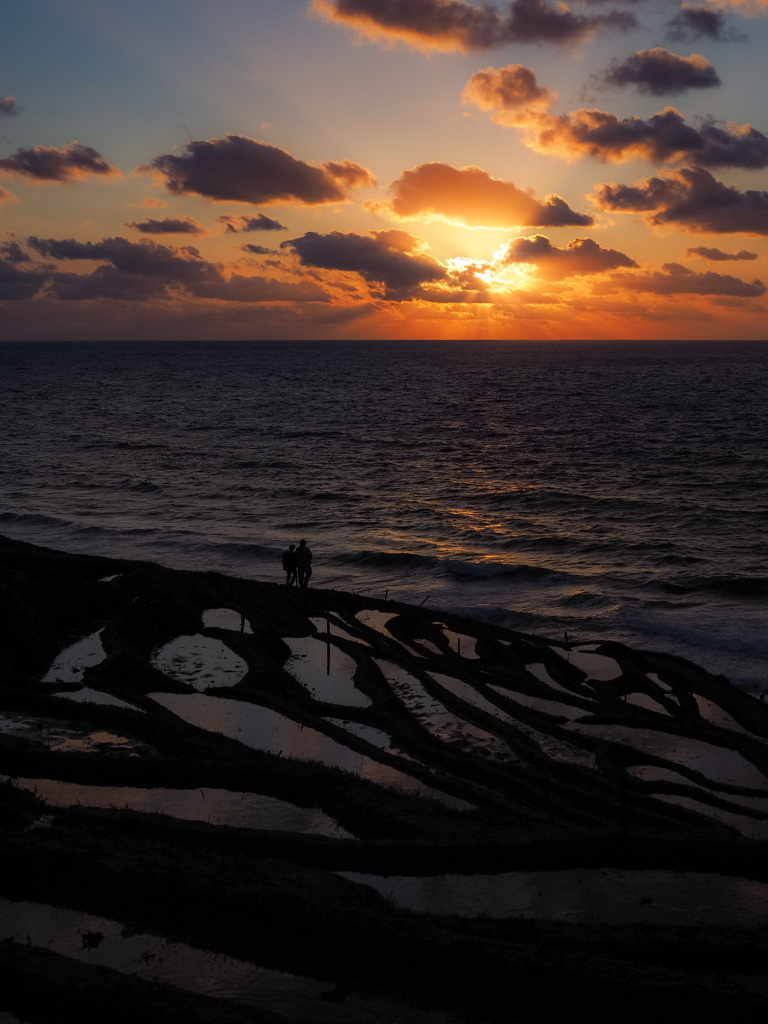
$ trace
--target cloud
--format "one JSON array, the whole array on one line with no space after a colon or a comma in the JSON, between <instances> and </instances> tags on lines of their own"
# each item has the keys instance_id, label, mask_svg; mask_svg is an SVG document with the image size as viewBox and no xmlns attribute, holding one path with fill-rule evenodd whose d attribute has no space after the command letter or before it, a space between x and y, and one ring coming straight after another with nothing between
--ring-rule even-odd
<instances>
[{"instance_id":1,"label":"cloud","mask_svg":"<svg viewBox=\"0 0 768 1024\"><path fill-rule=\"evenodd\" d=\"M82 180L91 175L121 178L122 174L118 169L110 165L96 150L75 141L59 150L52 147L37 146L33 149L19 149L13 156L0 159L0 176L10 175L23 178L34 183L51 182L66 183L77 180Z\"/></svg>"},{"instance_id":2,"label":"cloud","mask_svg":"<svg viewBox=\"0 0 768 1024\"><path fill-rule=\"evenodd\" d=\"M518 188L513 183L494 178L478 167L456 168L448 164L433 162L407 170L389 187L393 198L385 203L366 203L366 207L374 213L383 211L402 219L437 219L468 227L507 228L522 226L588 226L594 223L593 218L576 212L559 196L552 193L539 202L529 191Z\"/></svg>"},{"instance_id":3,"label":"cloud","mask_svg":"<svg viewBox=\"0 0 768 1024\"><path fill-rule=\"evenodd\" d=\"M254 255L276 255L278 254L277 250L270 249L263 246L252 244L242 244L239 248L244 252Z\"/></svg>"},{"instance_id":4,"label":"cloud","mask_svg":"<svg viewBox=\"0 0 768 1024\"><path fill-rule=\"evenodd\" d=\"M640 50L623 61L614 60L606 70L592 78L600 86L622 88L635 84L639 92L657 96L677 94L693 88L712 88L722 84L715 70L703 56L694 53L687 58L676 55L661 47L656 47L648 51Z\"/></svg>"},{"instance_id":5,"label":"cloud","mask_svg":"<svg viewBox=\"0 0 768 1024\"><path fill-rule=\"evenodd\" d=\"M16 240L11 241L0 244L0 259L12 264L31 262L31 257L24 251Z\"/></svg>"},{"instance_id":6,"label":"cloud","mask_svg":"<svg viewBox=\"0 0 768 1024\"><path fill-rule=\"evenodd\" d=\"M32 298L41 291L49 274L43 270L19 269L25 264L31 262L30 257L24 252L16 240L0 244L0 301L19 301Z\"/></svg>"},{"instance_id":7,"label":"cloud","mask_svg":"<svg viewBox=\"0 0 768 1024\"><path fill-rule=\"evenodd\" d=\"M551 8L544 0L514 0L508 6L509 14L503 15L486 1L479 8L462 0L313 0L312 9L326 20L347 25L366 38L387 43L400 41L420 51L463 52L501 47L513 43L571 43L590 38L604 30L626 30L637 25L636 17L628 12L613 12L599 16L574 15L564 3Z\"/></svg>"},{"instance_id":8,"label":"cloud","mask_svg":"<svg viewBox=\"0 0 768 1024\"><path fill-rule=\"evenodd\" d=\"M207 235L206 229L194 219L188 216L174 217L167 216L159 220L150 218L143 222L132 221L126 222L125 226L138 231L146 235L156 235L185 234L195 236Z\"/></svg>"},{"instance_id":9,"label":"cloud","mask_svg":"<svg viewBox=\"0 0 768 1024\"><path fill-rule=\"evenodd\" d=\"M327 162L319 167L297 159L283 149L247 137L230 134L221 139L214 138L207 141L189 141L182 155L169 154L159 155L148 165L137 169L137 173L154 173L171 195L196 194L218 202L243 202L262 205L284 202L296 202L309 206L346 202L352 189L375 186L376 180L368 169L351 161Z\"/></svg>"},{"instance_id":10,"label":"cloud","mask_svg":"<svg viewBox=\"0 0 768 1024\"><path fill-rule=\"evenodd\" d=\"M300 237L283 242L280 248L290 248L298 257L303 266L358 273L368 282L385 285L387 298L407 299L412 297L422 284L446 280L448 275L444 267L431 257L419 254L411 255L404 251L402 238L392 239L333 231L327 234L308 232ZM424 240L416 238L417 245Z\"/></svg>"},{"instance_id":11,"label":"cloud","mask_svg":"<svg viewBox=\"0 0 768 1024\"><path fill-rule=\"evenodd\" d=\"M217 222L223 224L227 233L236 233L241 232L246 233L258 231L285 231L289 229L276 220L271 219L262 214L254 216L239 216L223 215L216 218Z\"/></svg>"},{"instance_id":12,"label":"cloud","mask_svg":"<svg viewBox=\"0 0 768 1024\"><path fill-rule=\"evenodd\" d=\"M1 187L0 188L0 205L10 201L18 201L18 197L9 191Z\"/></svg>"},{"instance_id":13,"label":"cloud","mask_svg":"<svg viewBox=\"0 0 768 1024\"><path fill-rule=\"evenodd\" d=\"M685 252L686 257L697 255L704 259L717 262L734 261L753 261L759 258L758 254L742 249L735 253L730 254L713 247L698 246L687 248Z\"/></svg>"},{"instance_id":14,"label":"cloud","mask_svg":"<svg viewBox=\"0 0 768 1024\"><path fill-rule=\"evenodd\" d=\"M222 273L222 266L204 260L197 249L191 246L178 248L147 240L135 243L119 237L105 239L98 243L80 242L73 239L43 239L33 236L26 241L41 256L61 260L94 260L108 263L89 274L56 273L51 278L52 293L61 300L72 301L102 298L135 301L170 298L169 288L183 288L188 296L201 299L246 302L306 301L327 302L331 297L316 283L290 283L271 278L250 277L234 274L227 280Z\"/></svg>"},{"instance_id":15,"label":"cloud","mask_svg":"<svg viewBox=\"0 0 768 1024\"><path fill-rule=\"evenodd\" d=\"M674 42L692 42L704 37L716 41L724 42L735 41L743 41L747 39L747 34L738 33L732 28L728 27L723 13L712 8L691 6L684 3L678 14L667 23L667 35Z\"/></svg>"},{"instance_id":16,"label":"cloud","mask_svg":"<svg viewBox=\"0 0 768 1024\"><path fill-rule=\"evenodd\" d=\"M388 249L407 253L423 251L431 248L423 237L414 235L407 231L400 229L391 229L387 230L369 230L369 235L381 245Z\"/></svg>"},{"instance_id":17,"label":"cloud","mask_svg":"<svg viewBox=\"0 0 768 1024\"><path fill-rule=\"evenodd\" d=\"M557 95L537 86L533 72L519 64L500 69L488 68L471 77L463 93L464 102L475 105L485 111L494 111L492 118L496 123L525 130L524 143L534 150L567 159L590 156L605 162L617 163L639 158L654 162L676 162L685 160L703 166L717 167L726 166L755 169L768 166L768 137L749 125L728 124L724 130L713 123L705 123L698 129L687 124L682 114L673 107L668 107L645 120L635 117L620 119L614 114L596 109L579 109L563 115L552 115L545 108L554 102Z\"/></svg>"},{"instance_id":18,"label":"cloud","mask_svg":"<svg viewBox=\"0 0 768 1024\"><path fill-rule=\"evenodd\" d=\"M510 239L499 260L499 264L531 263L539 268L540 276L550 280L559 280L572 275L596 274L621 267L636 268L638 263L617 250L603 248L591 239L577 238L570 242L566 248L553 247L547 237L540 235Z\"/></svg>"},{"instance_id":19,"label":"cloud","mask_svg":"<svg viewBox=\"0 0 768 1024\"><path fill-rule=\"evenodd\" d=\"M750 190L743 193L733 187L729 187L702 168L686 167L678 170L663 172L659 177L650 177L633 186L618 184L602 184L595 186L593 201L599 209L614 212L649 212L646 222L653 226L678 226L695 233L738 233L754 235L768 235L768 192Z\"/></svg>"},{"instance_id":20,"label":"cloud","mask_svg":"<svg viewBox=\"0 0 768 1024\"><path fill-rule=\"evenodd\" d=\"M0 116L6 116L13 117L19 114L18 108L16 106L14 96L10 95L3 98L0 96Z\"/></svg>"},{"instance_id":21,"label":"cloud","mask_svg":"<svg viewBox=\"0 0 768 1024\"><path fill-rule=\"evenodd\" d=\"M135 208L147 208L154 209L167 208L168 204L151 196L145 196L141 203L136 203L126 204L130 207Z\"/></svg>"},{"instance_id":22,"label":"cloud","mask_svg":"<svg viewBox=\"0 0 768 1024\"><path fill-rule=\"evenodd\" d=\"M697 273L677 263L662 264L662 270L639 275L621 274L612 275L611 282L617 284L630 291L641 292L649 292L660 295L685 294L711 295L715 296L756 297L764 295L766 291L765 285L758 279L749 284L734 277L713 272Z\"/></svg>"},{"instance_id":23,"label":"cloud","mask_svg":"<svg viewBox=\"0 0 768 1024\"><path fill-rule=\"evenodd\" d=\"M498 69L490 66L472 76L462 94L463 103L477 105L482 111L499 110L510 120L502 120L498 123L515 123L511 118L518 112L522 112L524 125L528 119L528 112L532 112L539 108L547 108L556 100L557 94L538 84L533 70L518 63Z\"/></svg>"}]
</instances>

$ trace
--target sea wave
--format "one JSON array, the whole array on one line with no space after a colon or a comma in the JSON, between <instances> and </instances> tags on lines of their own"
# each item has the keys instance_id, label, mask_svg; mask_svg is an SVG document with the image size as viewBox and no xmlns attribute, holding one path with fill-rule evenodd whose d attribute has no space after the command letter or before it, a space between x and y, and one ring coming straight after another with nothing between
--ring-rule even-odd
<instances>
[{"instance_id":1,"label":"sea wave","mask_svg":"<svg viewBox=\"0 0 768 1024\"><path fill-rule=\"evenodd\" d=\"M440 564L439 558L432 556L427 556L406 552L364 551L337 554L332 561L338 563L366 567L372 567L384 569L405 569L432 568Z\"/></svg>"},{"instance_id":2,"label":"sea wave","mask_svg":"<svg viewBox=\"0 0 768 1024\"><path fill-rule=\"evenodd\" d=\"M570 574L541 566L537 566L521 563L510 563L489 561L481 562L475 562L456 559L448 559L443 564L446 571L456 578L470 579L509 578L514 577L521 580L565 579Z\"/></svg>"}]
</instances>

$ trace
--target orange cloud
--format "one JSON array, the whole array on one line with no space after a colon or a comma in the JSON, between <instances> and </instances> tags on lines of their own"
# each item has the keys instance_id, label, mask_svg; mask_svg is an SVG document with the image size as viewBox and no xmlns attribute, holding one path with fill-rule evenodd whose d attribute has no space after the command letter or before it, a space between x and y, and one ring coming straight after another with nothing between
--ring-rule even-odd
<instances>
[{"instance_id":1,"label":"orange cloud","mask_svg":"<svg viewBox=\"0 0 768 1024\"><path fill-rule=\"evenodd\" d=\"M625 30L637 26L636 17L632 13L613 11L606 15L590 16L573 14L564 3L551 7L543 0L513 0L507 5L509 13L504 15L486 1L479 8L461 0L313 0L311 9L326 20L351 26L362 37L386 43L402 42L420 51L457 52L496 48L513 43L571 43L590 38L606 29Z\"/></svg>"},{"instance_id":2,"label":"orange cloud","mask_svg":"<svg viewBox=\"0 0 768 1024\"><path fill-rule=\"evenodd\" d=\"M18 201L18 197L9 191L1 187L0 188L0 205L6 202L13 201Z\"/></svg>"},{"instance_id":3,"label":"orange cloud","mask_svg":"<svg viewBox=\"0 0 768 1024\"><path fill-rule=\"evenodd\" d=\"M58 150L53 147L38 146L32 149L18 149L15 155L0 160L0 176L8 175L18 177L34 184L42 184L51 182L64 184L77 180L83 180L92 175L104 177L122 178L122 174L117 168L112 166L94 149L74 141Z\"/></svg>"},{"instance_id":4,"label":"orange cloud","mask_svg":"<svg viewBox=\"0 0 768 1024\"><path fill-rule=\"evenodd\" d=\"M756 169L768 166L768 137L751 126L729 124L726 130L708 122L698 129L687 124L682 114L673 107L668 107L645 120L635 117L620 119L615 115L598 109L577 109L568 114L554 115L545 110L554 100L556 95L537 85L533 71L520 65L512 65L501 69L488 68L474 75L463 90L463 101L486 111L494 111L492 118L496 123L525 130L524 143L535 151L569 159L591 156L604 162L619 163L638 158L660 163L686 160L702 166L718 167L725 166Z\"/></svg>"},{"instance_id":5,"label":"orange cloud","mask_svg":"<svg viewBox=\"0 0 768 1024\"><path fill-rule=\"evenodd\" d=\"M521 226L588 226L594 223L593 218L576 212L559 196L552 193L540 201L535 199L530 191L521 189L509 182L494 178L478 167L456 168L448 164L433 161L405 171L390 188L392 199L384 203L369 202L363 205L373 213L384 212L401 219L436 219L466 227L509 228Z\"/></svg>"},{"instance_id":6,"label":"orange cloud","mask_svg":"<svg viewBox=\"0 0 768 1024\"><path fill-rule=\"evenodd\" d=\"M711 272L697 273L677 263L667 263L662 266L661 271L635 275L625 274L614 274L611 278L611 285L596 286L596 292L607 289L614 285L619 285L626 290L640 292L648 292L660 295L683 294L695 294L707 296L728 296L741 298L760 297L766 293L765 285L758 279L748 283L732 276Z\"/></svg>"},{"instance_id":7,"label":"orange cloud","mask_svg":"<svg viewBox=\"0 0 768 1024\"><path fill-rule=\"evenodd\" d=\"M502 265L529 263L538 267L540 277L551 280L560 280L571 275L592 275L621 267L634 268L638 266L634 260L617 250L603 248L592 239L580 238L572 240L565 249L552 246L548 238L541 235L509 240L497 262Z\"/></svg>"},{"instance_id":8,"label":"orange cloud","mask_svg":"<svg viewBox=\"0 0 768 1024\"><path fill-rule=\"evenodd\" d=\"M190 141L181 155L171 154L158 155L151 163L137 169L137 173L152 173L171 195L196 194L217 202L243 202L260 205L294 201L309 206L347 202L350 192L356 189L375 186L377 180L367 168L347 160L339 162L329 161L318 167L295 158L284 150L248 137L229 134L223 139L213 138L206 141Z\"/></svg>"},{"instance_id":9,"label":"orange cloud","mask_svg":"<svg viewBox=\"0 0 768 1024\"><path fill-rule=\"evenodd\" d=\"M141 203L136 203L126 204L130 207L135 208L143 208L154 209L167 208L168 204L151 196L145 196Z\"/></svg>"},{"instance_id":10,"label":"orange cloud","mask_svg":"<svg viewBox=\"0 0 768 1024\"><path fill-rule=\"evenodd\" d=\"M739 261L753 261L759 259L759 254L742 249L735 253L727 253L715 247L696 246L698 247L690 247L685 250L685 257L699 256L704 259L716 262Z\"/></svg>"},{"instance_id":11,"label":"orange cloud","mask_svg":"<svg viewBox=\"0 0 768 1024\"><path fill-rule=\"evenodd\" d=\"M207 230L193 218L186 216L179 217L165 217L159 220L150 218L144 222L130 221L123 225L146 235L158 235L181 234L196 236L207 235Z\"/></svg>"},{"instance_id":12,"label":"orange cloud","mask_svg":"<svg viewBox=\"0 0 768 1024\"><path fill-rule=\"evenodd\" d=\"M405 238L408 232L373 232L367 237L354 232L344 233L334 231L326 234L307 232L303 236L282 242L281 248L293 251L303 266L356 273L368 282L383 285L386 291L386 297L404 301L410 300L423 284L442 281L448 278L447 270L436 260L417 251L423 247L424 240L417 236L410 236L411 241Z\"/></svg>"},{"instance_id":13,"label":"orange cloud","mask_svg":"<svg viewBox=\"0 0 768 1024\"><path fill-rule=\"evenodd\" d=\"M99 299L116 299L126 302L141 302L173 299L180 291L188 298L244 303L293 302L330 302L330 296L314 282L292 283L273 278L249 277L234 273L226 279L221 265L205 260L196 248L167 246L147 239L135 244L121 237L104 239L97 243L82 243L72 239L43 239L32 236L26 242L41 256L61 261L95 260L103 264L89 274L55 272L41 275L38 290L46 280L51 294L66 302Z\"/></svg>"}]
</instances>

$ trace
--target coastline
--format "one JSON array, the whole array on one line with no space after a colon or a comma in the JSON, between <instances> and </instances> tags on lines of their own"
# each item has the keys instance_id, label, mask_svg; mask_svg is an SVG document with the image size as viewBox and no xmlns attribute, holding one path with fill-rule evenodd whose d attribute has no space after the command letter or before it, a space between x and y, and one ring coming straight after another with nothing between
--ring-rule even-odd
<instances>
[{"instance_id":1,"label":"coastline","mask_svg":"<svg viewBox=\"0 0 768 1024\"><path fill-rule=\"evenodd\" d=\"M684 659L599 640L576 647L431 609L322 589L301 591L226 576L173 570L146 563L56 552L0 537L0 613L9 628L0 712L8 722L26 720L119 734L135 745L127 756L117 748L55 750L37 735L0 731L0 775L113 787L213 788L269 796L302 807L318 807L355 839L227 826L129 810L45 806L23 787L1 786L0 840L6 865L1 896L97 913L213 951L334 983L339 998L394 998L457 1021L506 1019L512 970L522 1021L562 1013L579 997L632 1021L696 1011L708 1019L737 1005L747 1020L762 1018L768 1002L733 979L759 973L763 929L689 923L616 926L525 918L442 917L406 910L336 872L399 876L608 869L697 873L768 884L764 844L728 821L735 808L757 827L765 818L754 787L710 777L684 763L621 742L611 730L648 731L730 751L764 774L768 722L766 705ZM253 746L185 720L159 700L211 702L243 712L264 709L390 773L416 782L410 790L382 785L345 767ZM196 687L157 667L156 650L190 635L218 642L242 659L248 670L235 686ZM321 644L356 666L350 681L359 706L331 703L307 692L291 643ZM42 1019L33 991L44 976L55 1000L56 960L14 943L0 963L0 976L16 976L13 1011ZM42 680L63 649L98 629L105 656L71 683ZM439 727L405 693L403 679L413 679L449 715ZM204 625L205 610L238 611L252 632ZM72 695L87 688L128 706L73 702ZM676 773L679 780L641 778L632 766ZM687 798L698 786L699 810L658 797ZM155 997L137 983L135 997L143 1007ZM377 731L391 738L386 750L371 741ZM709 704L730 721L706 718ZM433 794L466 804L461 811ZM124 981L114 979L113 1001Z\"/></svg>"}]
</instances>

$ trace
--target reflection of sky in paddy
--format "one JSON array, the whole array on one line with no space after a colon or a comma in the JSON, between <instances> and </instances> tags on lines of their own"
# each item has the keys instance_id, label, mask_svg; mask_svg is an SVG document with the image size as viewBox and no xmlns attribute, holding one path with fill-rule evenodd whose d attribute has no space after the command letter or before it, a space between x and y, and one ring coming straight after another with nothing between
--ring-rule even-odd
<instances>
[{"instance_id":1,"label":"reflection of sky in paddy","mask_svg":"<svg viewBox=\"0 0 768 1024\"><path fill-rule=\"evenodd\" d=\"M624 744L642 752L671 761L700 772L713 781L768 790L768 779L749 761L736 751L699 740L651 729L619 725L592 725L580 722L572 722L565 727L597 738Z\"/></svg>"},{"instance_id":2,"label":"reflection of sky in paddy","mask_svg":"<svg viewBox=\"0 0 768 1024\"><path fill-rule=\"evenodd\" d=\"M286 757L294 757L344 769L380 785L430 797L456 809L469 809L472 804L436 790L388 765L384 765L337 742L319 731L302 725L268 708L250 703L198 694L183 695L156 693L149 696L192 725L228 736L256 749Z\"/></svg>"},{"instance_id":3,"label":"reflection of sky in paddy","mask_svg":"<svg viewBox=\"0 0 768 1024\"><path fill-rule=\"evenodd\" d=\"M396 643L412 655L419 658L423 657L423 652L417 650L413 647L397 639L388 629L386 624L397 616L394 613L371 610L364 610L356 613L356 619L363 624L381 633L382 635Z\"/></svg>"},{"instance_id":4,"label":"reflection of sky in paddy","mask_svg":"<svg viewBox=\"0 0 768 1024\"><path fill-rule=\"evenodd\" d=\"M672 924L689 924L694 921L723 925L743 925L752 927L768 923L768 885L737 878L659 870L631 871L605 868L597 870L578 869L546 872L513 872L494 875L449 875L426 877L381 876L339 871L343 877L371 885L384 895L400 905L421 912L467 916L511 917L607 924L642 922Z\"/></svg>"},{"instance_id":5,"label":"reflection of sky in paddy","mask_svg":"<svg viewBox=\"0 0 768 1024\"><path fill-rule=\"evenodd\" d=\"M440 1011L429 1011L387 998L351 992L342 1003L322 1000L321 995L334 989L335 983L274 970L148 934L124 934L124 926L113 920L46 905L0 900L0 918L7 926L1 935L11 934L18 942L46 948L85 964L104 965L120 972L222 1000L216 1020L229 1020L228 1000L253 1009L253 1021L282 1021L286 1024L449 1024L449 1016ZM82 950L84 933L102 933L103 939L96 948ZM0 1024L19 1024L17 1018L0 1012ZM347 883L331 876L329 881L346 887ZM108 1015L98 1019L109 1021Z\"/></svg>"},{"instance_id":6,"label":"reflection of sky in paddy","mask_svg":"<svg viewBox=\"0 0 768 1024\"><path fill-rule=\"evenodd\" d=\"M352 707L368 707L371 703L370 699L354 686L353 677L357 667L356 661L333 644L313 637L299 638L285 638L292 654L284 667L294 675L316 700Z\"/></svg>"},{"instance_id":7,"label":"reflection of sky in paddy","mask_svg":"<svg viewBox=\"0 0 768 1024\"><path fill-rule=\"evenodd\" d=\"M58 693L53 695L80 703L92 703L129 709L132 710L141 710L126 702L110 694L95 690L87 687L83 687L79 691Z\"/></svg>"},{"instance_id":8,"label":"reflection of sky in paddy","mask_svg":"<svg viewBox=\"0 0 768 1024\"><path fill-rule=\"evenodd\" d=\"M614 659L606 656L592 653L585 650L567 650L553 646L551 649L569 663L578 669L586 673L587 678L602 681L609 681L617 678L622 675L622 669Z\"/></svg>"},{"instance_id":9,"label":"reflection of sky in paddy","mask_svg":"<svg viewBox=\"0 0 768 1024\"><path fill-rule=\"evenodd\" d=\"M362 723L329 717L327 721L332 724L344 729L353 735L360 738L385 751L414 760L411 756L391 746L391 737L382 730Z\"/></svg>"},{"instance_id":10,"label":"reflection of sky in paddy","mask_svg":"<svg viewBox=\"0 0 768 1024\"><path fill-rule=\"evenodd\" d=\"M80 726L64 724L56 719L41 718L19 713L4 712L0 716L0 733L43 744L56 752L127 754L132 757L140 756L136 752L139 748L146 752L149 748L135 740L113 733L96 729L87 725Z\"/></svg>"},{"instance_id":11,"label":"reflection of sky in paddy","mask_svg":"<svg viewBox=\"0 0 768 1024\"><path fill-rule=\"evenodd\" d=\"M58 655L41 682L63 682L67 683L78 682L82 680L85 668L96 666L106 659L106 653L102 645L101 630L68 647Z\"/></svg>"},{"instance_id":12,"label":"reflection of sky in paddy","mask_svg":"<svg viewBox=\"0 0 768 1024\"><path fill-rule=\"evenodd\" d=\"M436 623L442 630L447 639L452 650L467 659L478 659L479 655L476 652L476 639L468 635L460 634L450 630L443 623Z\"/></svg>"},{"instance_id":13,"label":"reflection of sky in paddy","mask_svg":"<svg viewBox=\"0 0 768 1024\"><path fill-rule=\"evenodd\" d=\"M738 733L755 736L758 734L752 733L746 728L739 724L731 715L709 700L696 694L694 694L699 710L700 715L708 722L717 726L731 730Z\"/></svg>"},{"instance_id":14,"label":"reflection of sky in paddy","mask_svg":"<svg viewBox=\"0 0 768 1024\"><path fill-rule=\"evenodd\" d=\"M320 993L329 989L329 984L266 969L219 954L201 950L146 934L123 935L123 926L117 922L67 909L31 903L0 900L0 916L3 922L3 937L12 936L18 941L45 948L87 964L102 965L136 977L164 982L191 991L215 997L248 1001L277 1010L287 1000L300 1000L310 1006L319 999ZM83 933L102 933L103 939L96 948L83 950Z\"/></svg>"},{"instance_id":15,"label":"reflection of sky in paddy","mask_svg":"<svg viewBox=\"0 0 768 1024\"><path fill-rule=\"evenodd\" d=\"M494 735L456 715L428 693L419 680L404 669L388 661L374 659L400 701L429 732L439 740L463 747L471 747L474 752L497 759L509 761L517 759L508 746ZM435 676L439 680L444 678L450 681L451 687L462 688L466 685L450 677ZM477 693L477 698L492 706ZM499 718L505 714L495 709Z\"/></svg>"},{"instance_id":16,"label":"reflection of sky in paddy","mask_svg":"<svg viewBox=\"0 0 768 1024\"><path fill-rule=\"evenodd\" d=\"M241 626L244 625L243 633L252 634L253 632L249 621L241 615L241 613L229 608L216 608L214 609L208 609L203 612L203 623L206 628L219 628L237 632L241 632Z\"/></svg>"},{"instance_id":17,"label":"reflection of sky in paddy","mask_svg":"<svg viewBox=\"0 0 768 1024\"><path fill-rule=\"evenodd\" d=\"M19 785L43 798L50 806L67 807L79 804L86 807L129 809L136 811L155 812L181 819L207 822L233 827L278 830L340 838L354 838L318 808L302 808L274 797L216 789L202 788L187 790L94 786L42 779L18 779Z\"/></svg>"},{"instance_id":18,"label":"reflection of sky in paddy","mask_svg":"<svg viewBox=\"0 0 768 1024\"><path fill-rule=\"evenodd\" d=\"M545 698L534 697L502 687L490 684L489 688L510 699L534 710L545 712L553 715L564 716L571 719L583 716L586 712L580 708Z\"/></svg>"},{"instance_id":19,"label":"reflection of sky in paddy","mask_svg":"<svg viewBox=\"0 0 768 1024\"><path fill-rule=\"evenodd\" d=\"M626 695L625 701L630 704L671 717L669 712L660 704L649 695L641 692L634 692Z\"/></svg>"},{"instance_id":20,"label":"reflection of sky in paddy","mask_svg":"<svg viewBox=\"0 0 768 1024\"><path fill-rule=\"evenodd\" d=\"M317 631L323 634L327 634L329 625L331 635L369 647L371 646L367 641L351 634L334 623L329 621L326 617L313 617L309 619L315 627Z\"/></svg>"},{"instance_id":21,"label":"reflection of sky in paddy","mask_svg":"<svg viewBox=\"0 0 768 1024\"><path fill-rule=\"evenodd\" d=\"M570 689L555 681L549 673L544 663L532 663L526 665L526 670L548 686L567 694L574 694L574 690ZM591 694L583 694L579 693L578 696L591 699Z\"/></svg>"},{"instance_id":22,"label":"reflection of sky in paddy","mask_svg":"<svg viewBox=\"0 0 768 1024\"><path fill-rule=\"evenodd\" d=\"M181 636L159 649L152 657L152 666L171 678L190 685L199 690L204 690L211 687L229 687L237 685L248 671L247 663L220 640L198 634L193 636Z\"/></svg>"}]
</instances>

